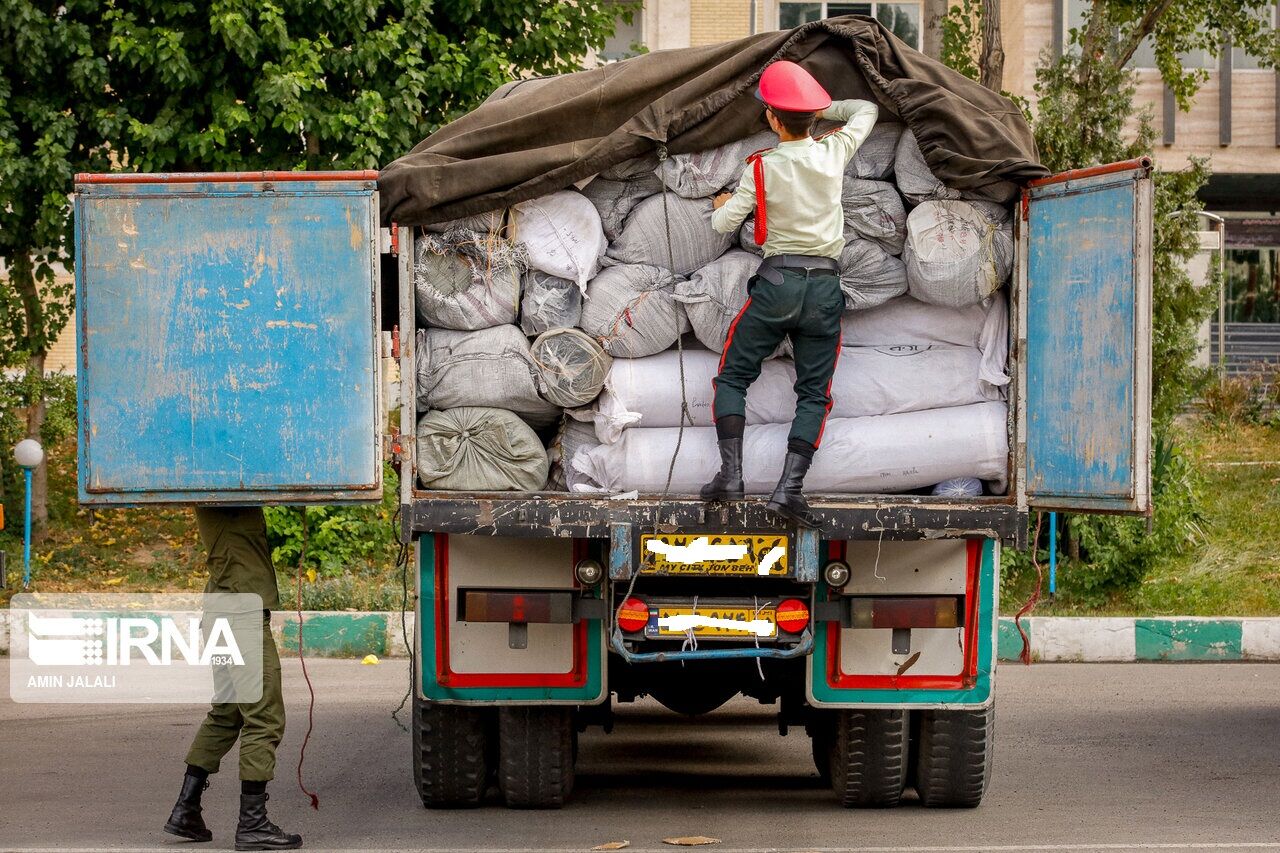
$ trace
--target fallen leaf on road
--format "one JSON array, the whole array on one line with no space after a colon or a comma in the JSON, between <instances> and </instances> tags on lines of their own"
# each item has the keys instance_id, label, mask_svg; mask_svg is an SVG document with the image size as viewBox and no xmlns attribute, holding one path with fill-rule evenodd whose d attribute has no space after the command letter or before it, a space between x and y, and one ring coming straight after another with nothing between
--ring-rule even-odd
<instances>
[{"instance_id":1,"label":"fallen leaf on road","mask_svg":"<svg viewBox=\"0 0 1280 853\"><path fill-rule=\"evenodd\" d=\"M704 836L685 836L681 837L664 838L662 843L678 846L701 846L721 843L721 839Z\"/></svg>"},{"instance_id":2,"label":"fallen leaf on road","mask_svg":"<svg viewBox=\"0 0 1280 853\"><path fill-rule=\"evenodd\" d=\"M315 583L317 578L317 574L314 568L307 568L305 575L310 583Z\"/></svg>"},{"instance_id":3,"label":"fallen leaf on road","mask_svg":"<svg viewBox=\"0 0 1280 853\"><path fill-rule=\"evenodd\" d=\"M624 849L630 846L630 842L626 839L621 841L614 841L608 842L592 847L591 850L596 851L600 851L619 850Z\"/></svg>"},{"instance_id":4,"label":"fallen leaf on road","mask_svg":"<svg viewBox=\"0 0 1280 853\"><path fill-rule=\"evenodd\" d=\"M113 578L105 581L105 585L113 586L121 584L125 578Z\"/></svg>"},{"instance_id":5,"label":"fallen leaf on road","mask_svg":"<svg viewBox=\"0 0 1280 853\"><path fill-rule=\"evenodd\" d=\"M376 655L372 654L368 654L361 661L363 665L376 665L380 663L379 659Z\"/></svg>"}]
</instances>

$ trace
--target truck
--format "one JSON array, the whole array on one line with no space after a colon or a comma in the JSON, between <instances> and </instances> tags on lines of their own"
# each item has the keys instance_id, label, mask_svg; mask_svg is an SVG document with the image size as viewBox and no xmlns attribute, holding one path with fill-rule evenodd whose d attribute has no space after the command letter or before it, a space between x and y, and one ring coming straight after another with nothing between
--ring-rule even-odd
<instances>
[{"instance_id":1,"label":"truck","mask_svg":"<svg viewBox=\"0 0 1280 853\"><path fill-rule=\"evenodd\" d=\"M760 498L712 504L681 494L470 493L423 490L415 475L414 228L380 229L376 172L296 172L79 175L74 198L79 362L79 500L88 507L144 504L337 504L380 500L385 459L399 467L399 529L416 593L410 661L414 680L411 772L428 808L476 807L495 781L508 807L559 808L572 793L577 735L591 726L612 730L614 706L649 696L681 715L706 714L740 693L777 708L778 731L803 730L811 740L815 765L846 807L893 807L913 787L926 807L976 807L991 780L1001 550L1027 547L1029 514L1046 510L1143 514L1151 511L1151 162L1143 159L1060 174L1031 183L1015 203L1016 262L1010 292L1009 488L1006 495L956 498L893 494L811 495L821 529L799 528L766 511ZM399 399L384 400L383 360L399 359Z\"/></svg>"}]
</instances>

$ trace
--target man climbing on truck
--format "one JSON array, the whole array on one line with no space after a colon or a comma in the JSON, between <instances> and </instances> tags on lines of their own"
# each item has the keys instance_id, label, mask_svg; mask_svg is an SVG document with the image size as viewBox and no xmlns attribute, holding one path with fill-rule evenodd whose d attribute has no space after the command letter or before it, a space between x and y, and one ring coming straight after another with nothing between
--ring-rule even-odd
<instances>
[{"instance_id":1,"label":"man climbing on truck","mask_svg":"<svg viewBox=\"0 0 1280 853\"><path fill-rule=\"evenodd\" d=\"M765 104L767 121L780 140L778 147L752 155L735 191L716 196L712 227L721 234L735 231L754 210L756 242L763 247L764 261L748 283L748 299L731 325L714 386L713 410L721 461L720 471L699 492L704 500L732 500L744 497L743 448L746 390L760 376L761 364L788 335L794 348L797 403L780 480L766 504L769 509L804 526L816 526L803 493L803 481L818 447L831 404L830 387L840 348L840 319L845 303L840 286L838 260L844 247L841 193L844 170L877 121L878 107L864 100L833 101L821 84L799 65L782 59L767 66L760 79L757 96ZM844 121L844 126L815 140L811 131L819 117Z\"/></svg>"}]
</instances>

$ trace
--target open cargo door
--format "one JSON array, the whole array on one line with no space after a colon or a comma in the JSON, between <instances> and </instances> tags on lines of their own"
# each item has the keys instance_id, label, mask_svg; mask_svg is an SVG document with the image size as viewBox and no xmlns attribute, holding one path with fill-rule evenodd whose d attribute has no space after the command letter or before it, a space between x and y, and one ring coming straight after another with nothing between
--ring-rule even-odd
<instances>
[{"instance_id":1,"label":"open cargo door","mask_svg":"<svg viewBox=\"0 0 1280 853\"><path fill-rule=\"evenodd\" d=\"M87 505L174 502L217 504L373 501L381 498L381 421L378 361L378 204L375 172L350 173L126 174L77 176L75 204L79 421L79 501Z\"/></svg>"},{"instance_id":2,"label":"open cargo door","mask_svg":"<svg viewBox=\"0 0 1280 853\"><path fill-rule=\"evenodd\" d=\"M1148 513L1151 506L1151 286L1152 194L1150 160L1143 159L1061 174L1032 183L1023 195L1018 289L1018 433L1019 505L1046 510Z\"/></svg>"}]
</instances>

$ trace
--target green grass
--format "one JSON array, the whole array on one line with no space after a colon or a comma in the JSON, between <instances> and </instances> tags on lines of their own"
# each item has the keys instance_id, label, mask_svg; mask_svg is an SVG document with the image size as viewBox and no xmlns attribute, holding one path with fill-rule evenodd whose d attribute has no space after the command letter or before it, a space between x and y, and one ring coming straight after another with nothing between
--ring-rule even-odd
<instances>
[{"instance_id":1,"label":"green grass","mask_svg":"<svg viewBox=\"0 0 1280 853\"><path fill-rule=\"evenodd\" d=\"M1035 611L1036 615L1109 615L1274 616L1280 613L1280 427L1193 420L1181 425L1179 438L1204 476L1202 533L1199 542L1184 553L1162 556L1139 588L1115 594L1103 604L1075 602L1068 596L1060 594L1055 602L1043 597ZM1008 583L1002 595L1002 611L1011 615L1026 601L1034 586L1034 573L1022 572ZM1059 564L1059 581L1071 570L1070 561Z\"/></svg>"}]
</instances>

